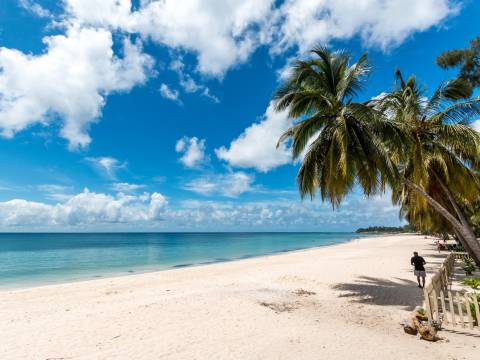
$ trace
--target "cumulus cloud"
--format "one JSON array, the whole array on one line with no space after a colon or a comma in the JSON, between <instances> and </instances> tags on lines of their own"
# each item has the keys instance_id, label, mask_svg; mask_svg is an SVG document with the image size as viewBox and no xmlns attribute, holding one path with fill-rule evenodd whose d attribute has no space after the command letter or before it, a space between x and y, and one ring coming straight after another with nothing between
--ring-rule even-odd
<instances>
[{"instance_id":1,"label":"cumulus cloud","mask_svg":"<svg viewBox=\"0 0 480 360\"><path fill-rule=\"evenodd\" d=\"M187 183L183 189L204 195L220 195L228 197L236 197L243 193L248 192L253 190L252 185L254 181L254 176L243 172L234 172L226 174L204 175Z\"/></svg>"},{"instance_id":2,"label":"cumulus cloud","mask_svg":"<svg viewBox=\"0 0 480 360\"><path fill-rule=\"evenodd\" d=\"M48 125L55 121L62 121L60 135L68 141L70 149L86 147L91 141L88 131L91 124L99 119L107 97L113 92L128 91L134 86L145 83L152 69L153 59L142 51L141 40L149 40L173 50L175 54L187 52L197 56L196 70L202 74L221 78L226 71L248 60L252 53L261 46L269 47L273 55L293 49L301 55L314 44L338 39L345 40L360 36L365 46L376 46L384 49L402 42L413 33L425 30L440 23L459 9L455 0L362 0L286 0L282 2L271 0L239 0L141 1L134 7L131 0L63 0L65 14L54 20L56 27L65 30L64 34L44 37L46 50L37 56L14 49L0 48L0 134L10 138L16 133L37 124ZM205 86L197 83L192 77L181 70L180 86L187 92L196 92L218 103L218 98ZM123 57L117 56L112 49L112 32L123 37L131 34L138 40L134 43L126 37L123 41ZM20 5L39 16L50 17L49 12L32 0L20 0ZM171 99L179 98L173 89L163 87L163 95Z\"/></svg>"},{"instance_id":3,"label":"cumulus cloud","mask_svg":"<svg viewBox=\"0 0 480 360\"><path fill-rule=\"evenodd\" d=\"M327 42L334 39L349 39L359 35L366 45L384 48L400 43L413 33L430 28L458 10L456 2L449 0L364 0L360 2L353 0L287 0L281 3L270 0L213 0L209 1L193 0L180 3L174 0L154 1L143 1L137 10L132 10L131 0L104 0L100 3L95 0L66 0L67 10L73 21L78 23L120 29L127 32L136 33L172 48L188 50L198 55L198 71L220 77L228 69L246 60L259 46L268 45L276 53L295 47L302 53L318 42Z\"/></svg>"},{"instance_id":4,"label":"cumulus cloud","mask_svg":"<svg viewBox=\"0 0 480 360\"><path fill-rule=\"evenodd\" d=\"M179 160L185 167L189 168L193 168L198 166L204 163L207 159L205 152L205 139L199 139L195 137L187 138L189 137L183 137L176 142L175 151L182 154Z\"/></svg>"},{"instance_id":5,"label":"cumulus cloud","mask_svg":"<svg viewBox=\"0 0 480 360\"><path fill-rule=\"evenodd\" d=\"M17 199L0 202L0 226L4 229L20 230L45 229L58 231L64 229L118 229L121 225L128 229L141 229L159 227L167 229L208 231L206 230L280 230L324 231L341 230L346 231L365 226L382 224L387 225L399 225L398 208L391 204L388 194L381 197L377 196L367 199L362 196L353 194L348 197L342 206L335 211L327 204L316 201L299 201L297 194L285 197L279 196L274 200L246 202L194 200L177 201L174 206L170 205L165 197L159 193L144 193L135 195L120 193L115 195L92 192L85 188L82 192L60 200L54 204Z\"/></svg>"},{"instance_id":6,"label":"cumulus cloud","mask_svg":"<svg viewBox=\"0 0 480 360\"><path fill-rule=\"evenodd\" d=\"M112 157L104 156L106 157L90 157L84 158L88 163L103 176L109 179L115 180L116 178L117 171L120 169L126 168L127 164L126 162L122 162Z\"/></svg>"},{"instance_id":7,"label":"cumulus cloud","mask_svg":"<svg viewBox=\"0 0 480 360\"><path fill-rule=\"evenodd\" d=\"M144 1L137 11L132 11L131 0L104 0L100 2L96 0L66 0L67 10L71 17L70 21L82 24L114 28L133 33L139 33L144 37L173 48L183 49L196 53L198 57L198 70L215 76L221 76L225 70L246 60L260 41L260 33L253 28L260 26L270 11L273 0L214 0L210 1L194 0L181 2L169 0L163 1Z\"/></svg>"},{"instance_id":8,"label":"cumulus cloud","mask_svg":"<svg viewBox=\"0 0 480 360\"><path fill-rule=\"evenodd\" d=\"M270 201L261 201L241 203L237 203L226 201L203 201L195 200L183 201L177 209L169 209L167 219L173 223L180 224L189 229L208 230L216 229L221 230L229 229L246 230L256 229L275 230L330 231L334 230L341 231L347 231L366 226L381 224L396 226L400 224L398 216L398 208L392 205L388 196L376 196L366 200L362 196L351 195L345 204L334 212L328 204L323 204L319 202L303 202L293 199L282 199Z\"/></svg>"},{"instance_id":9,"label":"cumulus cloud","mask_svg":"<svg viewBox=\"0 0 480 360\"><path fill-rule=\"evenodd\" d=\"M272 48L275 53L290 47L298 47L299 51L303 53L319 42L328 42L333 39L349 39L359 35L366 46L377 46L384 49L401 43L414 32L423 31L439 23L448 16L458 11L458 7L454 1L446 0L426 0L422 1L412 0L365 0L360 2L355 0L286 0L275 14L275 25L271 28L278 36L278 40Z\"/></svg>"},{"instance_id":10,"label":"cumulus cloud","mask_svg":"<svg viewBox=\"0 0 480 360\"><path fill-rule=\"evenodd\" d=\"M282 133L286 130L293 124L292 120L288 118L286 111L280 112L276 112L272 103L270 103L261 121L253 124L244 131L237 139L233 140L228 148L222 147L214 150L218 158L225 161L231 166L247 168L255 168L260 171L266 172L276 167L289 163L291 159L290 151L285 143L276 148L277 142Z\"/></svg>"},{"instance_id":11,"label":"cumulus cloud","mask_svg":"<svg viewBox=\"0 0 480 360\"><path fill-rule=\"evenodd\" d=\"M17 132L36 124L47 125L59 119L62 121L61 136L68 140L71 150L86 146L92 141L88 133L89 126L99 118L107 95L113 92L128 91L135 85L144 83L153 62L151 57L143 53L140 42L133 43L125 38L123 42L123 59L114 55L112 49L113 42L111 32L101 29L70 27L64 35L46 36L43 40L47 48L43 54L33 55L24 53L15 49L0 47L0 130L3 137L11 138Z\"/></svg>"},{"instance_id":12,"label":"cumulus cloud","mask_svg":"<svg viewBox=\"0 0 480 360\"><path fill-rule=\"evenodd\" d=\"M52 227L63 227L112 223L126 223L149 222L162 220L162 216L168 202L164 196L158 193L150 194L146 193L136 196L120 194L114 196L106 194L91 192L87 189L71 197L67 200L53 205L19 199L0 202L0 225L10 227L29 226Z\"/></svg>"},{"instance_id":13,"label":"cumulus cloud","mask_svg":"<svg viewBox=\"0 0 480 360\"><path fill-rule=\"evenodd\" d=\"M162 97L164 97L166 99L171 100L180 104L181 104L181 100L179 98L179 94L178 90L172 89L166 84L164 83L162 83L159 90Z\"/></svg>"}]
</instances>

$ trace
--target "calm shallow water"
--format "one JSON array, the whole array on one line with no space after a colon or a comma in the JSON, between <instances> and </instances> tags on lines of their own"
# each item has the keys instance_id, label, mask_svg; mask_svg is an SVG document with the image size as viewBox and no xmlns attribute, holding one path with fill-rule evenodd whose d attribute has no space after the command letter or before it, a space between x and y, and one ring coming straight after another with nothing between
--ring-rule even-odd
<instances>
[{"instance_id":1,"label":"calm shallow water","mask_svg":"<svg viewBox=\"0 0 480 360\"><path fill-rule=\"evenodd\" d=\"M0 234L0 287L7 288L25 287L150 271L233 260L341 243L361 236L353 233L124 233L30 234L6 234Z\"/></svg>"}]
</instances>

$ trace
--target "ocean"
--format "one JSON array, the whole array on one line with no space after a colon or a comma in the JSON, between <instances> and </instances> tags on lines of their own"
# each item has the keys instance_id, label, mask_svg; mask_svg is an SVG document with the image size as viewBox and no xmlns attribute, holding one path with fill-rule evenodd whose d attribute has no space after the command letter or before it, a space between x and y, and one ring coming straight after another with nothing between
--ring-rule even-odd
<instances>
[{"instance_id":1,"label":"ocean","mask_svg":"<svg viewBox=\"0 0 480 360\"><path fill-rule=\"evenodd\" d=\"M284 252L342 243L362 236L354 233L333 233L6 233L0 234L0 288L19 288L123 275L206 264L274 254Z\"/></svg>"}]
</instances>

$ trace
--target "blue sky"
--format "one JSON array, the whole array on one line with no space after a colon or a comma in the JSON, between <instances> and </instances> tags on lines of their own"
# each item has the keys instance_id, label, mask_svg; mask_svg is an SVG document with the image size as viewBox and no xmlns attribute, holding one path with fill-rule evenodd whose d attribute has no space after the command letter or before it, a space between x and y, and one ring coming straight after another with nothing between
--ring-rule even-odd
<instances>
[{"instance_id":1,"label":"blue sky","mask_svg":"<svg viewBox=\"0 0 480 360\"><path fill-rule=\"evenodd\" d=\"M321 0L240 0L140 1L120 0L2 0L0 14L0 231L315 231L350 231L360 226L400 224L397 210L391 205L388 195L365 200L359 192L352 193L340 209L333 212L328 203L300 201L294 181L298 165L291 162L287 147L275 150L276 137L293 121L269 107L271 95L281 82L291 59L306 56L309 48L320 43L350 51L354 59L367 50L374 69L360 101L392 88L394 68L400 67L405 74L414 73L430 88L454 75L435 67L435 57L444 50L465 46L477 34L474 25L479 14L480 3L472 1L426 0L422 1L404 0L327 1Z\"/></svg>"}]
</instances>

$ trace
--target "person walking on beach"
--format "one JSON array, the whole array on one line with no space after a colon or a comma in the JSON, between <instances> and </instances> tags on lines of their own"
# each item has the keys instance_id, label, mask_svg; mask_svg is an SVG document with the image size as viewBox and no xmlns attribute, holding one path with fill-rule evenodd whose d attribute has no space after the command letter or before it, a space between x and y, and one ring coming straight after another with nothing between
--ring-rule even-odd
<instances>
[{"instance_id":1,"label":"person walking on beach","mask_svg":"<svg viewBox=\"0 0 480 360\"><path fill-rule=\"evenodd\" d=\"M417 252L415 250L414 255L411 259L411 263L414 267L414 274L417 278L418 286L420 288L424 288L425 286L425 282L426 272L424 266L426 262L423 257L419 256ZM422 284L421 282L422 279Z\"/></svg>"}]
</instances>

